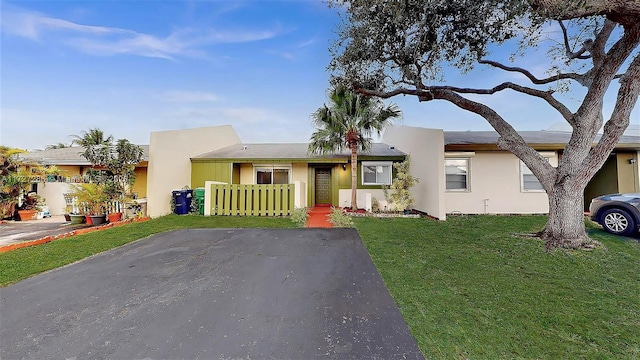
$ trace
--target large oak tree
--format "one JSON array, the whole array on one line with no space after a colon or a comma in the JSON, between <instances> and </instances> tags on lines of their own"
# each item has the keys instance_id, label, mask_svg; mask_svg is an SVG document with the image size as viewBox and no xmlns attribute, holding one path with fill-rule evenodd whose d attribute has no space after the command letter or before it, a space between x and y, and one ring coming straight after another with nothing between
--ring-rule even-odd
<instances>
[{"instance_id":1,"label":"large oak tree","mask_svg":"<svg viewBox=\"0 0 640 360\"><path fill-rule=\"evenodd\" d=\"M583 192L589 181L602 166L629 124L631 111L637 103L640 86L640 58L638 50L640 39L640 1L512 0L403 0L364 0L342 1L334 0L331 4L345 10L346 18L339 30L339 38L331 49L333 57L330 67L337 81L347 83L361 93L386 98L398 95L411 95L423 102L444 100L486 119L499 135L498 146L513 153L525 163L540 181L549 197L549 219L541 234L549 248L557 247L576 248L591 242L585 232L583 218ZM512 91L544 101L572 126L572 135L556 168L552 165L526 143L510 123L493 108L477 100L480 95L490 95L503 91ZM541 41L541 33L555 26L561 35L558 42L549 45L550 55L546 75L537 74L532 70L492 59L488 50L515 41L521 50L548 45ZM492 83L492 78L486 78L487 86L482 88L448 86L440 81L443 66L452 65L466 71L479 65L519 76L523 80ZM586 91L576 110L572 111L557 95L558 89L570 89L581 85ZM611 114L603 114L605 93L617 90L617 98ZM596 135L602 128L604 133L594 147ZM518 62L520 51L514 51L514 61Z\"/></svg>"}]
</instances>

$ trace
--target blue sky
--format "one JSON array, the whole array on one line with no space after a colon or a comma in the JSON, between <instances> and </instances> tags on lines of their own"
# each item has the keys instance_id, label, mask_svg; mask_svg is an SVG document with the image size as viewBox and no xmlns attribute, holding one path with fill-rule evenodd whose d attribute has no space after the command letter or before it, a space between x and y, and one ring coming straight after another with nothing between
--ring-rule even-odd
<instances>
[{"instance_id":1,"label":"blue sky","mask_svg":"<svg viewBox=\"0 0 640 360\"><path fill-rule=\"evenodd\" d=\"M149 132L228 124L233 125L243 142L307 142L313 130L309 115L325 102L329 76L326 69L330 59L328 49L334 38L339 18L335 9L328 9L320 0L280 1L1 1L1 102L0 144L27 149L44 148L47 144L71 142L70 135L95 127L117 138L126 138L138 144L149 144ZM392 99L404 112L402 124L450 130L491 130L483 119L442 102L420 103L412 96ZM486 99L519 130L537 130L563 127L561 118L542 103L511 93L505 92ZM492 86L512 75L496 74L482 68L464 76L447 69L447 80L452 84L471 86ZM519 64L534 69L542 69L547 60L545 52L531 54ZM575 91L564 98L575 109ZM631 123L640 124L640 112L636 108ZM508 52L498 49L493 58L506 58Z\"/></svg>"}]
</instances>

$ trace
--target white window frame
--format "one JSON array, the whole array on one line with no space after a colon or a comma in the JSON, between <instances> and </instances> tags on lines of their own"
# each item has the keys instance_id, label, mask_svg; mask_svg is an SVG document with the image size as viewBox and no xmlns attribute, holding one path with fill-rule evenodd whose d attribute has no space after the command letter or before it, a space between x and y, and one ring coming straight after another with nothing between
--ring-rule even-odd
<instances>
[{"instance_id":1,"label":"white window frame","mask_svg":"<svg viewBox=\"0 0 640 360\"><path fill-rule=\"evenodd\" d=\"M519 176L520 180L520 186L521 192L526 193L536 193L545 192L544 188L538 189L525 189L525 184L524 179L525 175L533 175L536 180L540 183L539 181L531 171L522 160L518 159L520 166L520 172ZM555 156L555 154L549 153L539 153L550 163L552 163L551 159Z\"/></svg>"},{"instance_id":2,"label":"white window frame","mask_svg":"<svg viewBox=\"0 0 640 360\"><path fill-rule=\"evenodd\" d=\"M361 164L361 184L366 186L371 185L392 185L393 169L393 162L389 161L363 161ZM389 173L388 179L383 179L382 183L376 174L376 183L365 182L365 167L369 166L384 167L389 167Z\"/></svg>"},{"instance_id":3,"label":"white window frame","mask_svg":"<svg viewBox=\"0 0 640 360\"><path fill-rule=\"evenodd\" d=\"M471 174L471 158L470 154L465 156L446 156L444 162L445 172L444 170L445 176L445 192L471 192L471 180L470 182ZM446 176L447 178L446 167L446 160L461 160L466 161L467 165L466 182L466 187L463 189L448 189L446 186L447 181Z\"/></svg>"},{"instance_id":4,"label":"white window frame","mask_svg":"<svg viewBox=\"0 0 640 360\"><path fill-rule=\"evenodd\" d=\"M292 172L292 165L284 165L262 164L253 164L253 183L257 185L257 172L261 170L264 171L268 171L272 173L271 180L271 184L273 184L274 177L273 176L273 170L277 169L280 170L287 170L288 179L287 180L287 184L291 184Z\"/></svg>"}]
</instances>

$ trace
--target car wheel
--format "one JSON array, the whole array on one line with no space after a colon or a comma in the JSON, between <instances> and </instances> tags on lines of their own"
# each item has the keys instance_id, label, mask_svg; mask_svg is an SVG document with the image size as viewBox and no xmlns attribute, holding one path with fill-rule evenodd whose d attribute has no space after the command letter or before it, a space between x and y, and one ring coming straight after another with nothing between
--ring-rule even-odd
<instances>
[{"instance_id":1,"label":"car wheel","mask_svg":"<svg viewBox=\"0 0 640 360\"><path fill-rule=\"evenodd\" d=\"M630 236L634 234L636 230L634 220L630 214L624 210L618 209L612 208L614 209L609 209L604 212L601 217L601 224L606 231L615 234L619 235Z\"/></svg>"}]
</instances>

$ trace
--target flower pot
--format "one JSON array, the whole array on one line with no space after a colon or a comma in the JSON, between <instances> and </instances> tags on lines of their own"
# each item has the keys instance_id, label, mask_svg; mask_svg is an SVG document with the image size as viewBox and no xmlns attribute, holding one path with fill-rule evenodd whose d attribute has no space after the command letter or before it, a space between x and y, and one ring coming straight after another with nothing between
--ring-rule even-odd
<instances>
[{"instance_id":1,"label":"flower pot","mask_svg":"<svg viewBox=\"0 0 640 360\"><path fill-rule=\"evenodd\" d=\"M36 210L18 210L18 214L20 219L20 221L24 221L31 220L36 218Z\"/></svg>"},{"instance_id":2,"label":"flower pot","mask_svg":"<svg viewBox=\"0 0 640 360\"><path fill-rule=\"evenodd\" d=\"M122 217L122 213L120 212L116 212L118 213L111 213L107 215L109 223L111 223L115 222L120 221Z\"/></svg>"},{"instance_id":3,"label":"flower pot","mask_svg":"<svg viewBox=\"0 0 640 360\"><path fill-rule=\"evenodd\" d=\"M69 220L70 220L72 225L79 224L83 224L81 223L85 222L85 216L83 215L73 214L69 214Z\"/></svg>"},{"instance_id":4,"label":"flower pot","mask_svg":"<svg viewBox=\"0 0 640 360\"><path fill-rule=\"evenodd\" d=\"M84 215L74 214L69 214L70 222L72 224L81 224L85 222L85 217Z\"/></svg>"},{"instance_id":5,"label":"flower pot","mask_svg":"<svg viewBox=\"0 0 640 360\"><path fill-rule=\"evenodd\" d=\"M91 222L91 225L100 225L106 222L106 215L104 214L100 215L88 215L86 216L87 220L87 223Z\"/></svg>"}]
</instances>

